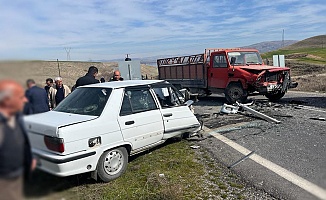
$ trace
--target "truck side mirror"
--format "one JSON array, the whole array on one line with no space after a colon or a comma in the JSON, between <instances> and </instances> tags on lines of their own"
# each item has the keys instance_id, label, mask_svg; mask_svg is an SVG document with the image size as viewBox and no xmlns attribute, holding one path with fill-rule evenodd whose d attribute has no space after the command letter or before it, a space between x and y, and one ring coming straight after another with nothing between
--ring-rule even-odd
<instances>
[{"instance_id":1,"label":"truck side mirror","mask_svg":"<svg viewBox=\"0 0 326 200\"><path fill-rule=\"evenodd\" d=\"M233 67L233 72L234 70L234 65L236 61L236 57L231 57L231 62L230 63Z\"/></svg>"},{"instance_id":2,"label":"truck side mirror","mask_svg":"<svg viewBox=\"0 0 326 200\"><path fill-rule=\"evenodd\" d=\"M233 65L235 64L236 58L237 57L231 57L231 61L230 64Z\"/></svg>"}]
</instances>

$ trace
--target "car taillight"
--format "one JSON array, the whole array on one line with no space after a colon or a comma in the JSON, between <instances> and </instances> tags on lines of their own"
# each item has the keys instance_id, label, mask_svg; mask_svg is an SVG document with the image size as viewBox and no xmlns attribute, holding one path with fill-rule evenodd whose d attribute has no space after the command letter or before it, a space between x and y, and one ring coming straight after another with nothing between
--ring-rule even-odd
<instances>
[{"instance_id":1,"label":"car taillight","mask_svg":"<svg viewBox=\"0 0 326 200\"><path fill-rule=\"evenodd\" d=\"M47 148L50 150L62 153L64 152L64 140L61 138L52 137L48 136L44 136L44 142Z\"/></svg>"}]
</instances>

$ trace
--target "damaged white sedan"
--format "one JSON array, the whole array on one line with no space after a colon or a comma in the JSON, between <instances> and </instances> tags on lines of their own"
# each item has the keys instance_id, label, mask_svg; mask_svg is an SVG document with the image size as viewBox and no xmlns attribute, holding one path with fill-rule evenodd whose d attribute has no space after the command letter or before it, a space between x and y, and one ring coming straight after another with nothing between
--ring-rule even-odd
<instances>
[{"instance_id":1,"label":"damaged white sedan","mask_svg":"<svg viewBox=\"0 0 326 200\"><path fill-rule=\"evenodd\" d=\"M107 182L119 177L127 169L128 157L161 144L169 138L179 136L186 133L194 133L200 129L200 124L189 108L189 102L185 102L183 95L170 84L164 81L152 80L150 81L126 81L103 83L79 87L65 99L53 111L24 117L33 152L38 161L38 168L54 175L61 176L68 176L82 173L91 172L92 177Z\"/></svg>"}]
</instances>

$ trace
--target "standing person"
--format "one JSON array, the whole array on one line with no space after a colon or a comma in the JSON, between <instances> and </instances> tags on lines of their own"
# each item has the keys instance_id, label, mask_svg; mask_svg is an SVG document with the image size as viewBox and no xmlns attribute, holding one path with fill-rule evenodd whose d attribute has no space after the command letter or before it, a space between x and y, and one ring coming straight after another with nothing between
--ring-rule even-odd
<instances>
[{"instance_id":1,"label":"standing person","mask_svg":"<svg viewBox=\"0 0 326 200\"><path fill-rule=\"evenodd\" d=\"M36 86L35 81L32 79L28 79L26 83L28 89L27 90L25 94L26 98L28 99L28 103L26 104L25 105L24 114L34 114L41 113L49 111L49 101L48 96L45 90Z\"/></svg>"},{"instance_id":2,"label":"standing person","mask_svg":"<svg viewBox=\"0 0 326 200\"><path fill-rule=\"evenodd\" d=\"M80 86L91 84L100 83L100 81L95 78L98 74L98 68L97 68L94 66L90 66L86 75L82 77L81 77L76 81L75 88L79 87Z\"/></svg>"},{"instance_id":3,"label":"standing person","mask_svg":"<svg viewBox=\"0 0 326 200\"><path fill-rule=\"evenodd\" d=\"M54 91L53 84L54 86L53 79L51 78L47 78L46 80L46 84L44 88L47 93L49 105L50 110L51 108L51 103L50 105L51 100L50 98L50 94L54 92L53 89Z\"/></svg>"},{"instance_id":4,"label":"standing person","mask_svg":"<svg viewBox=\"0 0 326 200\"><path fill-rule=\"evenodd\" d=\"M61 77L57 77L56 79L55 77L55 85L53 86L54 90L50 93L50 109L52 109L56 107L63 99L71 93L71 91L68 86L64 85Z\"/></svg>"},{"instance_id":5,"label":"standing person","mask_svg":"<svg viewBox=\"0 0 326 200\"><path fill-rule=\"evenodd\" d=\"M51 88L53 88L53 79L51 78L47 78L46 80L46 84L44 88L46 91L48 95L49 93Z\"/></svg>"},{"instance_id":6,"label":"standing person","mask_svg":"<svg viewBox=\"0 0 326 200\"><path fill-rule=\"evenodd\" d=\"M119 70L115 70L112 79L111 77L111 81L123 81L124 80L121 76L121 74Z\"/></svg>"},{"instance_id":7,"label":"standing person","mask_svg":"<svg viewBox=\"0 0 326 200\"><path fill-rule=\"evenodd\" d=\"M27 100L25 96L23 88L16 82L8 80L1 80L0 83L0 162L0 200L8 200L6 199L14 200L23 199L23 177L27 178L32 170L34 170L36 166L36 160L32 158L31 148L23 122L21 113Z\"/></svg>"}]
</instances>

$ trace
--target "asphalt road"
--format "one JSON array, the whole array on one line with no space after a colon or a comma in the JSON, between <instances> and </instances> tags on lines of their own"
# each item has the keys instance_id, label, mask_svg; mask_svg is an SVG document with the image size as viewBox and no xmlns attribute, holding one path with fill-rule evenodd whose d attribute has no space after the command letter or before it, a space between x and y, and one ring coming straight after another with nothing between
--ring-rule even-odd
<instances>
[{"instance_id":1,"label":"asphalt road","mask_svg":"<svg viewBox=\"0 0 326 200\"><path fill-rule=\"evenodd\" d=\"M255 103L252 108L280 120L280 124L271 123L257 118L245 112L235 114L223 115L218 114L222 105L226 102L222 96L213 96L204 98L200 98L198 102L194 104L195 112L202 115L207 129L205 134L207 139L197 143L207 149L214 158L227 167L233 164L244 156L239 149L244 148L250 152L254 151L254 154L230 169L241 176L247 183L259 189L263 190L276 198L285 199L326 199L326 164L326 121L318 120L311 118L326 118L326 94L316 93L288 92L284 98L277 103L269 103L265 97L261 96L252 97ZM229 143L234 143L241 146L236 149ZM220 137L225 137L231 142L224 141ZM214 137L217 132L218 138ZM259 158L264 160L260 163Z\"/></svg>"}]
</instances>

